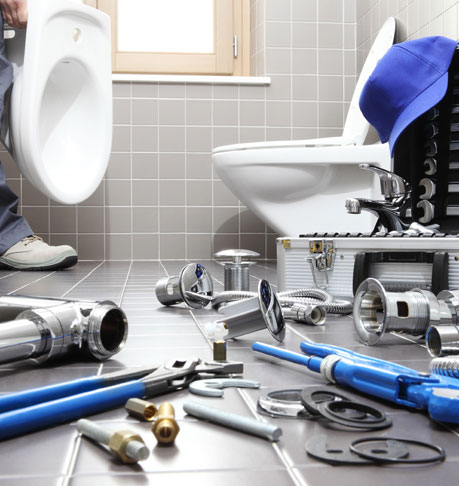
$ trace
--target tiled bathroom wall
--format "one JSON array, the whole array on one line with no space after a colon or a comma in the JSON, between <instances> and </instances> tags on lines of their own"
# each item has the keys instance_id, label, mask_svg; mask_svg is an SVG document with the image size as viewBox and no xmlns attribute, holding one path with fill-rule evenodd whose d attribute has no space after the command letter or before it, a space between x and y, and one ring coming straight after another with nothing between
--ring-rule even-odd
<instances>
[{"instance_id":1,"label":"tiled bathroom wall","mask_svg":"<svg viewBox=\"0 0 459 486\"><path fill-rule=\"evenodd\" d=\"M387 17L394 16L397 20L397 27L396 42L422 37L436 35L443 35L454 39L458 38L459 11L458 6L459 2L454 0L356 0L356 22L357 71L359 72L375 36Z\"/></svg>"},{"instance_id":2,"label":"tiled bathroom wall","mask_svg":"<svg viewBox=\"0 0 459 486\"><path fill-rule=\"evenodd\" d=\"M398 40L429 34L442 34L457 37L457 0L251 0L251 67L253 76L270 76L271 82L268 86L223 85L217 84L116 82L113 86L114 119L112 156L104 181L92 198L77 206L60 206L44 197L22 178L8 155L1 153L11 186L21 195L21 210L35 230L53 244L68 243L77 248L81 259L203 259L224 248L244 248L257 251L265 258L275 258L275 234L229 192L213 170L210 155L213 147L227 144L271 140L284 140L336 135L341 132L358 71L381 24L388 15L395 15L399 21Z\"/></svg>"}]
</instances>

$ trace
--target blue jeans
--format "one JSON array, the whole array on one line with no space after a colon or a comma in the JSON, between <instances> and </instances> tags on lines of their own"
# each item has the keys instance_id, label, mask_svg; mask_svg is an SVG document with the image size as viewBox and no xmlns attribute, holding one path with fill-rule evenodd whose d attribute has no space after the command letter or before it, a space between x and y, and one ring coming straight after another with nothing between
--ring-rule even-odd
<instances>
[{"instance_id":1,"label":"blue jeans","mask_svg":"<svg viewBox=\"0 0 459 486\"><path fill-rule=\"evenodd\" d=\"M16 243L25 237L34 233L23 217L17 214L18 198L11 190L6 183L6 178L0 162L0 255ZM6 59L3 35L3 19L0 9L0 113L0 133L1 131L3 110L4 108L4 99L5 95L12 83L13 77L13 71L11 63Z\"/></svg>"}]
</instances>

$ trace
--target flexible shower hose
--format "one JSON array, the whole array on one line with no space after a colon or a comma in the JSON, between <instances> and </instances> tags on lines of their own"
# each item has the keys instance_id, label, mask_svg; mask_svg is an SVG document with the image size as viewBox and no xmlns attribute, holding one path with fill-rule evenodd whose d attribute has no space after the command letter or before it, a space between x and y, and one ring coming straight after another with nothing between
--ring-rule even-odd
<instances>
[{"instance_id":1,"label":"flexible shower hose","mask_svg":"<svg viewBox=\"0 0 459 486\"><path fill-rule=\"evenodd\" d=\"M337 300L330 294L324 290L316 288L302 288L279 292L277 295L281 307L290 308L296 303L305 305L310 304L322 304L327 313L334 314L351 314L353 311L353 305L349 301L341 300ZM216 308L223 304L235 301L254 297L258 295L256 292L242 291L222 291L212 298L212 306Z\"/></svg>"}]
</instances>

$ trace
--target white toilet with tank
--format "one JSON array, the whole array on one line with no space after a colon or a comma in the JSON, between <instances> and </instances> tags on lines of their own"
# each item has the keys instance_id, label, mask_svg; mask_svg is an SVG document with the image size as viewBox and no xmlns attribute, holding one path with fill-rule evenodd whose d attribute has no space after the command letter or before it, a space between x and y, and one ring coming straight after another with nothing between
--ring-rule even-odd
<instances>
[{"instance_id":1,"label":"white toilet with tank","mask_svg":"<svg viewBox=\"0 0 459 486\"><path fill-rule=\"evenodd\" d=\"M110 41L110 23L107 15L93 8L71 0L32 0L28 2L29 15L27 29L17 29L13 38L6 40L7 57L14 65L14 78L9 107L9 123L3 137L3 143L12 154L21 172L36 188L55 201L65 204L76 204L88 198L100 184L107 167L111 150L112 132L112 91Z\"/></svg>"},{"instance_id":2,"label":"white toilet with tank","mask_svg":"<svg viewBox=\"0 0 459 486\"><path fill-rule=\"evenodd\" d=\"M296 236L300 234L318 232L364 232L372 230L377 218L366 211L359 215L346 214L345 203L347 198L361 198L378 199L380 195L380 181L374 174L357 166L362 163L375 164L390 171L391 161L388 144L363 145L370 126L361 113L358 104L361 90L379 60L393 43L395 32L395 18L388 18L376 38L365 63L355 89L342 135L338 137L304 140L239 144L214 148L212 155L212 161L217 173L230 190L252 211L281 236Z\"/></svg>"}]
</instances>

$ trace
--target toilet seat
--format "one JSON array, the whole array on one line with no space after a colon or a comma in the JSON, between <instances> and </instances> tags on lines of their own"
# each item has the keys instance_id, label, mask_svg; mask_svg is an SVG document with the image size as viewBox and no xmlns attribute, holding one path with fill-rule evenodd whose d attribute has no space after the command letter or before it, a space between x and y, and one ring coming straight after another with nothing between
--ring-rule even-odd
<instances>
[{"instance_id":1,"label":"toilet seat","mask_svg":"<svg viewBox=\"0 0 459 486\"><path fill-rule=\"evenodd\" d=\"M89 197L101 182L109 161L112 136L112 93L110 43L110 26L108 16L91 7L69 0L34 0L28 4L29 16L22 61L18 56L19 47L10 45L15 39L7 41L8 56L15 67L15 75L11 98L10 113L9 141L5 141L23 175L44 194L59 203L72 204L81 202ZM17 35L17 42L21 42L21 35Z\"/></svg>"}]
</instances>

